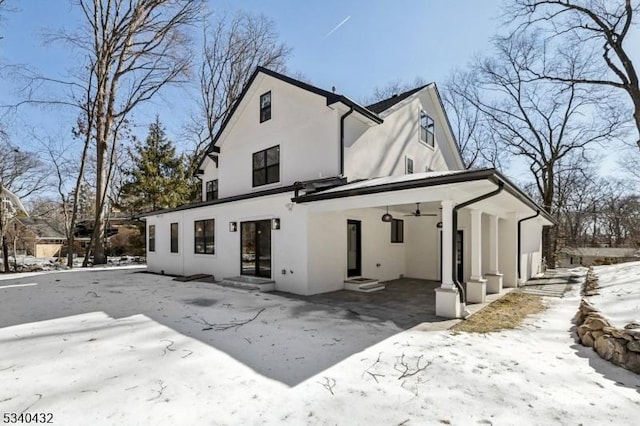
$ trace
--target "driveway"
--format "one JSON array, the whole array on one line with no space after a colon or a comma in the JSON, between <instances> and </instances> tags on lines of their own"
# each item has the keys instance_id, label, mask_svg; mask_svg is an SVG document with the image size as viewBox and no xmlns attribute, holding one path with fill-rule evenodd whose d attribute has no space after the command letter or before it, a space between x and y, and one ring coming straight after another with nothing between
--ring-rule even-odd
<instances>
[{"instance_id":1,"label":"driveway","mask_svg":"<svg viewBox=\"0 0 640 426\"><path fill-rule=\"evenodd\" d=\"M227 354L263 375L289 385L295 385L350 356L403 330L410 322L397 320L388 314L394 307L387 307L377 312L383 315L373 316L376 310L374 305L364 304L356 311L353 304L329 304L321 297L304 300L283 294L257 293L200 282L175 282L171 277L156 275L133 269L101 271L80 271L57 273L0 281L0 328L41 321L66 318L89 313L100 312L115 320L128 318L140 314L179 333L196 339Z\"/></svg>"}]
</instances>

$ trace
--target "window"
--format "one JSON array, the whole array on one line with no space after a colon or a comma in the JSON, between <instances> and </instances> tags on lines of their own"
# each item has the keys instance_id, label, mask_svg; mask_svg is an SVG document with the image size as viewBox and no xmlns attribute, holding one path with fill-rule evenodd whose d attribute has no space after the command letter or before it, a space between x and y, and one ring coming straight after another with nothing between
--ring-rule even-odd
<instances>
[{"instance_id":1,"label":"window","mask_svg":"<svg viewBox=\"0 0 640 426\"><path fill-rule=\"evenodd\" d=\"M271 119L271 93L270 91L260 96L260 123L264 122Z\"/></svg>"},{"instance_id":2,"label":"window","mask_svg":"<svg viewBox=\"0 0 640 426\"><path fill-rule=\"evenodd\" d=\"M392 219L391 224L391 243L403 243L403 220L396 219Z\"/></svg>"},{"instance_id":3,"label":"window","mask_svg":"<svg viewBox=\"0 0 640 426\"><path fill-rule=\"evenodd\" d=\"M218 199L218 181L216 178L215 180L207 181L206 184L206 188L205 201L209 201Z\"/></svg>"},{"instance_id":4,"label":"window","mask_svg":"<svg viewBox=\"0 0 640 426\"><path fill-rule=\"evenodd\" d=\"M148 230L148 251L151 252L155 252L155 225L149 225Z\"/></svg>"},{"instance_id":5,"label":"window","mask_svg":"<svg viewBox=\"0 0 640 426\"><path fill-rule=\"evenodd\" d=\"M170 226L170 252L173 253L178 253L178 223L171 223Z\"/></svg>"},{"instance_id":6,"label":"window","mask_svg":"<svg viewBox=\"0 0 640 426\"><path fill-rule=\"evenodd\" d=\"M412 159L408 157L406 159L406 171L405 169L406 174L413 174L414 171L413 166L413 159Z\"/></svg>"},{"instance_id":7,"label":"window","mask_svg":"<svg viewBox=\"0 0 640 426\"><path fill-rule=\"evenodd\" d=\"M253 187L279 182L279 173L280 169L279 164L279 156L280 150L279 146L275 146L253 154Z\"/></svg>"},{"instance_id":8,"label":"window","mask_svg":"<svg viewBox=\"0 0 640 426\"><path fill-rule=\"evenodd\" d=\"M429 116L425 112L421 110L420 113L420 140L430 146L434 147L434 123L433 119Z\"/></svg>"},{"instance_id":9,"label":"window","mask_svg":"<svg viewBox=\"0 0 640 426\"><path fill-rule=\"evenodd\" d=\"M194 221L194 253L199 254L215 254L215 234L214 219L209 219L207 220Z\"/></svg>"}]
</instances>

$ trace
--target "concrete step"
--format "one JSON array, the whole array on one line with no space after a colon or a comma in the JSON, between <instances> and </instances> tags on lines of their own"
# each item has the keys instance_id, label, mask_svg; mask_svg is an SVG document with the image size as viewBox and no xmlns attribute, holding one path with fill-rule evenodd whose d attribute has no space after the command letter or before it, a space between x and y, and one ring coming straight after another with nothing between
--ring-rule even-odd
<instances>
[{"instance_id":1,"label":"concrete step","mask_svg":"<svg viewBox=\"0 0 640 426\"><path fill-rule=\"evenodd\" d=\"M217 284L230 287L253 291L269 292L275 290L275 281L267 280L245 279L225 278Z\"/></svg>"},{"instance_id":2,"label":"concrete step","mask_svg":"<svg viewBox=\"0 0 640 426\"><path fill-rule=\"evenodd\" d=\"M356 279L352 280L344 280L344 287L346 290L364 292L371 292L385 289L385 284L373 279Z\"/></svg>"}]
</instances>

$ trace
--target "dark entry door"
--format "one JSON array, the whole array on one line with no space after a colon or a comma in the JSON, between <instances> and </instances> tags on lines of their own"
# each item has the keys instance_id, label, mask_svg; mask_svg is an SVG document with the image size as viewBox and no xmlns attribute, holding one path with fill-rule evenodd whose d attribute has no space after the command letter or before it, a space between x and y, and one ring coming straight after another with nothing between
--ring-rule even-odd
<instances>
[{"instance_id":1,"label":"dark entry door","mask_svg":"<svg viewBox=\"0 0 640 426\"><path fill-rule=\"evenodd\" d=\"M458 282L462 283L464 279L464 247L463 243L464 239L462 230L458 230L456 238L456 258L457 274Z\"/></svg>"},{"instance_id":2,"label":"dark entry door","mask_svg":"<svg viewBox=\"0 0 640 426\"><path fill-rule=\"evenodd\" d=\"M261 220L263 221L241 222L241 275L248 275L266 278L271 278L271 220Z\"/></svg>"},{"instance_id":3,"label":"dark entry door","mask_svg":"<svg viewBox=\"0 0 640 426\"><path fill-rule=\"evenodd\" d=\"M463 282L464 274L463 276L464 270L463 266L464 264L464 248L463 243L464 239L462 230L458 230L456 236L456 264L457 282ZM440 259L442 259L442 241L443 235L442 231L440 231ZM440 261L439 270L440 274L440 278L442 281L442 261Z\"/></svg>"},{"instance_id":4,"label":"dark entry door","mask_svg":"<svg viewBox=\"0 0 640 426\"><path fill-rule=\"evenodd\" d=\"M347 253L348 277L361 276L361 222L354 220L347 220Z\"/></svg>"}]
</instances>

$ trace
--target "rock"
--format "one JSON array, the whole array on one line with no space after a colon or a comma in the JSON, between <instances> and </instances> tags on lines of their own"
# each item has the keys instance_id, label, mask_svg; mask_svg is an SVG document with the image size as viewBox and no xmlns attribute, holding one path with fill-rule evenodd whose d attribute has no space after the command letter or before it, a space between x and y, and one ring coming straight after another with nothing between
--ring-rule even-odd
<instances>
[{"instance_id":1,"label":"rock","mask_svg":"<svg viewBox=\"0 0 640 426\"><path fill-rule=\"evenodd\" d=\"M629 342L628 342L626 346L629 351L636 352L636 353L640 352L640 340L633 340Z\"/></svg>"},{"instance_id":2,"label":"rock","mask_svg":"<svg viewBox=\"0 0 640 426\"><path fill-rule=\"evenodd\" d=\"M600 316L592 315L587 318L583 324L584 325L588 326L590 330L600 330L604 328L605 327L609 327L611 326L609 322Z\"/></svg>"},{"instance_id":3,"label":"rock","mask_svg":"<svg viewBox=\"0 0 640 426\"><path fill-rule=\"evenodd\" d=\"M590 333L594 341L605 334L602 330L593 330L595 331L591 331Z\"/></svg>"},{"instance_id":4,"label":"rock","mask_svg":"<svg viewBox=\"0 0 640 426\"><path fill-rule=\"evenodd\" d=\"M640 324L634 321L626 325L625 326L624 328L628 330L633 329L638 329L640 328Z\"/></svg>"},{"instance_id":5,"label":"rock","mask_svg":"<svg viewBox=\"0 0 640 426\"><path fill-rule=\"evenodd\" d=\"M581 324L577 329L578 336L582 339L585 335L587 333L591 330L590 329L587 324Z\"/></svg>"},{"instance_id":6,"label":"rock","mask_svg":"<svg viewBox=\"0 0 640 426\"><path fill-rule=\"evenodd\" d=\"M626 365L624 366L625 368L638 374L640 374L640 354L639 354L635 352L629 352L628 355Z\"/></svg>"},{"instance_id":7,"label":"rock","mask_svg":"<svg viewBox=\"0 0 640 426\"><path fill-rule=\"evenodd\" d=\"M591 332L586 332L581 338L581 342L583 346L592 347L593 347L594 341L593 336L592 338Z\"/></svg>"},{"instance_id":8,"label":"rock","mask_svg":"<svg viewBox=\"0 0 640 426\"><path fill-rule=\"evenodd\" d=\"M614 327L605 327L601 330L605 333L619 339L632 340L634 339L630 336L626 335L626 333L622 330L618 329Z\"/></svg>"},{"instance_id":9,"label":"rock","mask_svg":"<svg viewBox=\"0 0 640 426\"><path fill-rule=\"evenodd\" d=\"M624 332L628 335L632 337L637 340L640 340L640 330L636 330L628 329Z\"/></svg>"}]
</instances>

